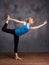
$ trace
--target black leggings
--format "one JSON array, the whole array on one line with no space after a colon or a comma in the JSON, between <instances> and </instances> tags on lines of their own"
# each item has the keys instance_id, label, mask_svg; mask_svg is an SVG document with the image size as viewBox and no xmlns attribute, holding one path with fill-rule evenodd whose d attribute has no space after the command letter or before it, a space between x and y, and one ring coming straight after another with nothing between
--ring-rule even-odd
<instances>
[{"instance_id":1,"label":"black leggings","mask_svg":"<svg viewBox=\"0 0 49 65\"><path fill-rule=\"evenodd\" d=\"M15 29L8 29L7 26L8 24L6 22L2 28L2 31L13 34L14 36L14 52L17 52L18 48L19 38L20 37L15 34Z\"/></svg>"}]
</instances>

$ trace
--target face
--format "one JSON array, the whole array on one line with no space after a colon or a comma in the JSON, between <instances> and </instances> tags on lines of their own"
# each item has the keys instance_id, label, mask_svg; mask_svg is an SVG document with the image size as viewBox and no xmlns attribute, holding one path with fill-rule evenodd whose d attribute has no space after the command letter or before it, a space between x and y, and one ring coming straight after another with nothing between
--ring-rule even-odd
<instances>
[{"instance_id":1,"label":"face","mask_svg":"<svg viewBox=\"0 0 49 65\"><path fill-rule=\"evenodd\" d=\"M34 23L34 20L31 18L29 18L29 23L32 24Z\"/></svg>"}]
</instances>

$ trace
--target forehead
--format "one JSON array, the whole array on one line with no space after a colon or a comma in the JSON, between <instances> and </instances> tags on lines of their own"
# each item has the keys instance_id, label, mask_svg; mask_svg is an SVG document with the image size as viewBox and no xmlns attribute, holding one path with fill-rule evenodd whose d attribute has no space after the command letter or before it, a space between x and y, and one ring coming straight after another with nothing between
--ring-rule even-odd
<instances>
[{"instance_id":1,"label":"forehead","mask_svg":"<svg viewBox=\"0 0 49 65\"><path fill-rule=\"evenodd\" d=\"M30 20L33 20L31 17Z\"/></svg>"}]
</instances>

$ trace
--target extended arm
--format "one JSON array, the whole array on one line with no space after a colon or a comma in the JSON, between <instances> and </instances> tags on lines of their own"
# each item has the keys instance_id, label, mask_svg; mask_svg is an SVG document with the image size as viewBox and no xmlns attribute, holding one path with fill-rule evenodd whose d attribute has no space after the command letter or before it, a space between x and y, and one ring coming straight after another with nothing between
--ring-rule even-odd
<instances>
[{"instance_id":1,"label":"extended arm","mask_svg":"<svg viewBox=\"0 0 49 65\"><path fill-rule=\"evenodd\" d=\"M47 24L47 21L46 21L42 24L34 27L30 27L30 29L37 29L42 27Z\"/></svg>"},{"instance_id":2,"label":"extended arm","mask_svg":"<svg viewBox=\"0 0 49 65\"><path fill-rule=\"evenodd\" d=\"M10 20L20 23L24 24L26 22L22 21L16 19L10 18Z\"/></svg>"},{"instance_id":3,"label":"extended arm","mask_svg":"<svg viewBox=\"0 0 49 65\"><path fill-rule=\"evenodd\" d=\"M11 20L19 23L25 24L25 21L21 21L16 19L10 18L9 14L7 18L9 19L7 20Z\"/></svg>"}]
</instances>

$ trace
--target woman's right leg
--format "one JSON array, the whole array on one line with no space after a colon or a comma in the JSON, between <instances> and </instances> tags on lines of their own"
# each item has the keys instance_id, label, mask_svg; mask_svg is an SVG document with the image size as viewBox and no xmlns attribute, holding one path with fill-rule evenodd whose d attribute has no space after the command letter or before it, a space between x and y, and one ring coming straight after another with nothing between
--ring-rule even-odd
<instances>
[{"instance_id":1,"label":"woman's right leg","mask_svg":"<svg viewBox=\"0 0 49 65\"><path fill-rule=\"evenodd\" d=\"M14 34L14 29L9 29L7 28L8 24L9 23L5 23L3 27L2 26L2 31L9 33Z\"/></svg>"}]
</instances>

